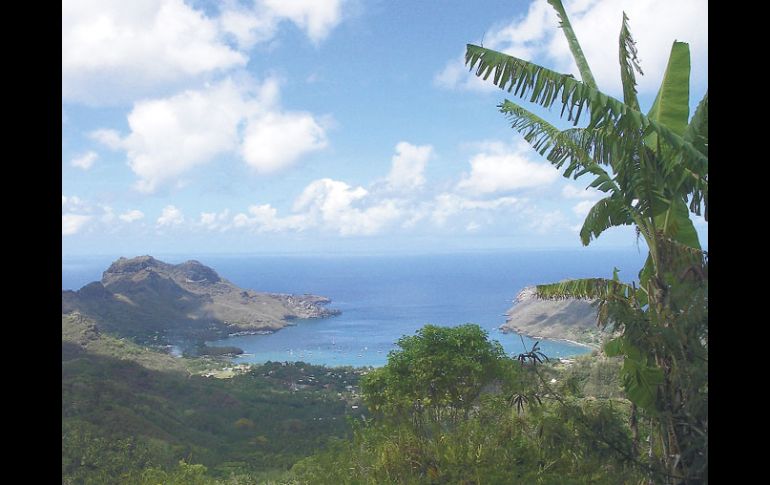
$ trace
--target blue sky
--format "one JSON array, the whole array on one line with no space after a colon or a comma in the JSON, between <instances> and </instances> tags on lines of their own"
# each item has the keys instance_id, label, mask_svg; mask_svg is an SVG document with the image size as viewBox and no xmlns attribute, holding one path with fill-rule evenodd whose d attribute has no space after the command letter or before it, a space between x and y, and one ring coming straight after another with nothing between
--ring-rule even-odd
<instances>
[{"instance_id":1,"label":"blue sky","mask_svg":"<svg viewBox=\"0 0 770 485\"><path fill-rule=\"evenodd\" d=\"M62 98L62 255L95 254L309 252L414 252L581 247L577 233L584 215L600 195L584 190L590 180L569 181L529 148L495 108L505 93L470 76L461 61L466 43L478 43L567 72L577 72L552 10L545 1L256 0L215 2L170 0L132 1L63 1ZM648 109L658 87L673 39L689 42L692 56L691 103L693 109L707 89L707 1L577 0L565 4L601 90L621 97L616 48L622 10L628 14L645 75L639 80L640 102ZM637 241L630 227L608 231L592 247L635 247ZM707 224L695 220L702 242L707 245ZM532 109L556 123L556 113Z\"/></svg>"}]
</instances>

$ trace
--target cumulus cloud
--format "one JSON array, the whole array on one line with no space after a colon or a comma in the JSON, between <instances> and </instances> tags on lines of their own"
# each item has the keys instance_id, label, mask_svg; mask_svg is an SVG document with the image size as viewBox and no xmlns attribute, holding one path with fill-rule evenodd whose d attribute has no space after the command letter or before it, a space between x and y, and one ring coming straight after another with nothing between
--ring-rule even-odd
<instances>
[{"instance_id":1,"label":"cumulus cloud","mask_svg":"<svg viewBox=\"0 0 770 485\"><path fill-rule=\"evenodd\" d=\"M113 208L105 205L106 206L102 206L103 213L100 219L103 223L110 223L115 220L115 216Z\"/></svg>"},{"instance_id":2,"label":"cumulus cloud","mask_svg":"<svg viewBox=\"0 0 770 485\"><path fill-rule=\"evenodd\" d=\"M224 4L220 15L217 20L220 28L224 33L233 37L237 43L240 49L249 49L258 43L268 41L273 38L278 27L279 18L271 14L269 10L257 5L246 5L234 0L227 0Z\"/></svg>"},{"instance_id":3,"label":"cumulus cloud","mask_svg":"<svg viewBox=\"0 0 770 485\"><path fill-rule=\"evenodd\" d=\"M170 85L205 74L246 65L247 57L223 42L215 21L180 0L141 0L128 3L116 0L75 0L62 3L62 95L65 100L104 104L124 101L138 95L145 95L158 86Z\"/></svg>"},{"instance_id":4,"label":"cumulus cloud","mask_svg":"<svg viewBox=\"0 0 770 485\"><path fill-rule=\"evenodd\" d=\"M302 231L314 224L303 214L297 214L284 217L279 217L276 209L269 204L263 204L261 205L251 205L248 209L248 214L240 213L233 218L233 227L239 228L246 227L251 227L261 232Z\"/></svg>"},{"instance_id":5,"label":"cumulus cloud","mask_svg":"<svg viewBox=\"0 0 770 485\"><path fill-rule=\"evenodd\" d=\"M381 200L371 197L369 192L362 187L352 187L344 182L327 178L312 181L294 201L291 215L279 216L278 210L269 204L254 205L250 206L247 213L237 213L232 220L232 228L252 228L260 232L304 231L313 228L323 231L332 231L344 236L377 234L389 224L402 216L397 201L389 199Z\"/></svg>"},{"instance_id":6,"label":"cumulus cloud","mask_svg":"<svg viewBox=\"0 0 770 485\"><path fill-rule=\"evenodd\" d=\"M325 131L318 123L310 113L270 113L252 121L247 126L241 147L241 153L245 161L259 173L272 173L288 167L304 154L324 148L327 144Z\"/></svg>"},{"instance_id":7,"label":"cumulus cloud","mask_svg":"<svg viewBox=\"0 0 770 485\"><path fill-rule=\"evenodd\" d=\"M520 145L512 149L506 149L502 144L488 144L485 150L477 154L470 160L471 172L463 177L456 187L461 190L479 194L487 194L548 185L558 178L558 171L548 163L530 161L527 157L526 147Z\"/></svg>"},{"instance_id":8,"label":"cumulus cloud","mask_svg":"<svg viewBox=\"0 0 770 485\"><path fill-rule=\"evenodd\" d=\"M261 173L270 173L288 167L304 154L325 147L327 142L324 130L311 114L299 112L283 112L279 106L279 82L272 77L256 87L227 79L200 90L188 90L170 97L143 101L136 104L127 119L131 131L125 138L111 130L98 130L91 133L91 137L111 147L125 150L129 166L139 178L135 186L137 190L147 193L155 192L160 186L179 180L181 176L197 166L210 162L218 156L230 153L239 153L247 163Z\"/></svg>"},{"instance_id":9,"label":"cumulus cloud","mask_svg":"<svg viewBox=\"0 0 770 485\"><path fill-rule=\"evenodd\" d=\"M636 41L645 76L637 76L639 92L652 93L657 91L674 40L689 42L693 66L699 66L693 72L693 84L697 86L706 82L708 43L708 5L700 0L682 0L675 2L664 0L575 0L564 2L570 20L600 89L615 95L622 93L616 52L623 11L628 15L631 32ZM529 60L534 60L560 72L568 72L580 78L562 31L558 27L558 20L553 8L544 1L533 1L526 14L506 24L491 27L484 36L483 46ZM490 81L481 82L464 67L464 58L459 56L449 62L435 77L436 84L444 87L469 90L496 89Z\"/></svg>"},{"instance_id":10,"label":"cumulus cloud","mask_svg":"<svg viewBox=\"0 0 770 485\"><path fill-rule=\"evenodd\" d=\"M450 89L458 89L481 92L491 92L499 90L492 82L481 79L471 73L464 63L464 51L454 59L448 62L442 70L434 76L434 84L439 87Z\"/></svg>"},{"instance_id":11,"label":"cumulus cloud","mask_svg":"<svg viewBox=\"0 0 770 485\"><path fill-rule=\"evenodd\" d=\"M78 233L92 218L92 216L80 214L73 214L62 214L62 236L69 236Z\"/></svg>"},{"instance_id":12,"label":"cumulus cloud","mask_svg":"<svg viewBox=\"0 0 770 485\"><path fill-rule=\"evenodd\" d=\"M596 201L592 200L583 200L574 205L572 209L575 214L579 216L586 216L592 207L595 205Z\"/></svg>"},{"instance_id":13,"label":"cumulus cloud","mask_svg":"<svg viewBox=\"0 0 770 485\"><path fill-rule=\"evenodd\" d=\"M427 163L433 154L433 147L430 145L417 146L403 141L396 145L396 153L392 158L392 166L390 172L387 177L387 182L390 187L396 190L411 190L421 187L425 182L424 171Z\"/></svg>"},{"instance_id":14,"label":"cumulus cloud","mask_svg":"<svg viewBox=\"0 0 770 485\"><path fill-rule=\"evenodd\" d=\"M144 217L144 213L138 210L130 210L120 215L119 218L125 222L130 223L141 219Z\"/></svg>"},{"instance_id":15,"label":"cumulus cloud","mask_svg":"<svg viewBox=\"0 0 770 485\"><path fill-rule=\"evenodd\" d=\"M92 207L88 204L77 196L66 196L62 195L62 212L90 212Z\"/></svg>"},{"instance_id":16,"label":"cumulus cloud","mask_svg":"<svg viewBox=\"0 0 770 485\"><path fill-rule=\"evenodd\" d=\"M76 234L90 222L94 217L95 207L77 196L68 196L62 195L62 236L68 236Z\"/></svg>"},{"instance_id":17,"label":"cumulus cloud","mask_svg":"<svg viewBox=\"0 0 770 485\"><path fill-rule=\"evenodd\" d=\"M167 205L162 211L161 216L157 220L157 226L162 227L178 226L184 221L184 217L181 211L172 205Z\"/></svg>"},{"instance_id":18,"label":"cumulus cloud","mask_svg":"<svg viewBox=\"0 0 770 485\"><path fill-rule=\"evenodd\" d=\"M356 203L363 202L369 192L361 186L354 188L344 182L325 178L313 182L309 184L295 202L293 208L294 212L304 212L327 227L338 230L341 235L370 235L378 232L387 224L399 218L400 212L394 200L386 200L378 201L364 208L357 207Z\"/></svg>"},{"instance_id":19,"label":"cumulus cloud","mask_svg":"<svg viewBox=\"0 0 770 485\"><path fill-rule=\"evenodd\" d=\"M198 224L208 230L218 230L223 231L228 229L230 225L229 217L230 209L226 209L218 213L216 212L202 212L200 215L200 220Z\"/></svg>"},{"instance_id":20,"label":"cumulus cloud","mask_svg":"<svg viewBox=\"0 0 770 485\"><path fill-rule=\"evenodd\" d=\"M524 217L535 209L525 198L493 194L501 187L495 186L491 191L478 181L484 172L478 168L484 163L471 163L478 169L464 179L464 191L446 191L433 195L411 190L425 185L424 168L433 151L430 145L417 146L406 142L396 144L390 172L385 179L384 190L382 180L376 181L368 188L351 185L343 181L326 178L315 180L308 184L296 198L288 215L281 215L278 209L270 204L251 205L246 212L236 213L229 221L214 213L203 213L200 225L212 229L247 229L259 232L300 232L310 230L335 232L343 236L365 236L377 234L392 228L413 229L422 221L437 227L445 227L452 218L458 229L473 233L490 224L496 214L503 212ZM524 170L535 179L523 182L507 178L503 188L529 187L550 180L552 173L543 178L539 173L540 164L518 166L521 160L513 159L514 168ZM510 147L498 142L486 142L475 145L487 156L510 157ZM545 227L555 216L547 213L546 221L540 226Z\"/></svg>"},{"instance_id":21,"label":"cumulus cloud","mask_svg":"<svg viewBox=\"0 0 770 485\"><path fill-rule=\"evenodd\" d=\"M572 185L565 185L562 191L562 197L569 199L588 199L597 200L602 197L602 192L596 189L589 187L582 189L583 188L578 188Z\"/></svg>"},{"instance_id":22,"label":"cumulus cloud","mask_svg":"<svg viewBox=\"0 0 770 485\"><path fill-rule=\"evenodd\" d=\"M589 187L585 189L580 189L572 185L566 185L562 190L562 196L566 199L580 200L572 206L572 211L578 216L585 217L598 200L603 197L603 193L593 188ZM582 227L582 222L577 228Z\"/></svg>"},{"instance_id":23,"label":"cumulus cloud","mask_svg":"<svg viewBox=\"0 0 770 485\"><path fill-rule=\"evenodd\" d=\"M481 225L474 221L471 221L471 222L467 224L465 228L467 232L476 232L480 229Z\"/></svg>"},{"instance_id":24,"label":"cumulus cloud","mask_svg":"<svg viewBox=\"0 0 770 485\"><path fill-rule=\"evenodd\" d=\"M129 2L114 0L73 0L62 3L62 95L65 100L100 105L118 104L165 90L178 88L199 80L246 65L248 61L247 51L257 43L270 41L277 33L280 23L286 21L294 23L315 43L321 42L342 19L343 0L296 0L289 2L281 0L256 0L245 4L234 0L218 5L218 13L207 13L179 0L140 0ZM227 40L234 40L238 47L229 44Z\"/></svg>"},{"instance_id":25,"label":"cumulus cloud","mask_svg":"<svg viewBox=\"0 0 770 485\"><path fill-rule=\"evenodd\" d=\"M96 160L98 159L98 154L92 151L86 153L71 160L71 165L74 167L79 168L83 170L87 170L91 168Z\"/></svg>"},{"instance_id":26,"label":"cumulus cloud","mask_svg":"<svg viewBox=\"0 0 770 485\"><path fill-rule=\"evenodd\" d=\"M558 210L534 213L528 225L529 229L540 235L551 233L557 230L570 230L573 228L567 224L567 219L562 212Z\"/></svg>"},{"instance_id":27,"label":"cumulus cloud","mask_svg":"<svg viewBox=\"0 0 770 485\"><path fill-rule=\"evenodd\" d=\"M89 133L89 137L94 140L113 150L119 150L122 145L121 135L116 130L106 129L98 129Z\"/></svg>"},{"instance_id":28,"label":"cumulus cloud","mask_svg":"<svg viewBox=\"0 0 770 485\"><path fill-rule=\"evenodd\" d=\"M433 222L440 226L445 224L450 217L462 212L471 211L491 211L503 209L512 209L521 208L523 201L515 197L501 197L494 199L486 200L470 199L454 193L443 193L436 196L432 204L430 217Z\"/></svg>"},{"instance_id":29,"label":"cumulus cloud","mask_svg":"<svg viewBox=\"0 0 770 485\"><path fill-rule=\"evenodd\" d=\"M290 2L283 0L263 0L257 3L262 4L267 11L279 18L288 19L304 30L310 39L317 43L324 39L329 33L341 20L343 0L295 0Z\"/></svg>"}]
</instances>

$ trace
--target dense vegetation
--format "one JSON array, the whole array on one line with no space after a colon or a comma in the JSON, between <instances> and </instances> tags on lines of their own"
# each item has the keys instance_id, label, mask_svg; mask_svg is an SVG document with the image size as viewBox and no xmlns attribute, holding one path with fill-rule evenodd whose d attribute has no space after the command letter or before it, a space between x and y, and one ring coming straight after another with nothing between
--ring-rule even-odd
<instances>
[{"instance_id":1,"label":"dense vegetation","mask_svg":"<svg viewBox=\"0 0 770 485\"><path fill-rule=\"evenodd\" d=\"M170 470L182 459L208 467L207 476L226 477L232 474L283 472L299 459L316 451L332 436L342 437L350 435L346 415L351 412L360 413L350 407L358 402L354 391L361 372L349 368L333 369L301 363L269 363L253 367L228 379L199 375L181 359L158 353L107 335L95 335L86 322L78 322L74 316L63 317L62 369L62 483L137 483L144 469ZM207 361L193 361L204 375ZM174 363L160 371L170 361Z\"/></svg>"},{"instance_id":2,"label":"dense vegetation","mask_svg":"<svg viewBox=\"0 0 770 485\"><path fill-rule=\"evenodd\" d=\"M620 360L593 355L564 363L544 361L534 348L535 363L511 358L477 326L469 324L452 328L426 326L413 336L402 337L387 366L375 370L335 369L301 363L274 363L236 368L222 360L175 358L99 332L90 321L71 315L62 318L62 480L68 484L120 483L125 484L400 483L619 483L606 480L640 476L618 453L633 446L627 422L629 406L619 385Z\"/></svg>"},{"instance_id":3,"label":"dense vegetation","mask_svg":"<svg viewBox=\"0 0 770 485\"><path fill-rule=\"evenodd\" d=\"M648 422L648 479L660 483L700 483L708 480L708 253L702 250L690 213L708 217L708 92L703 96L691 118L689 104L690 53L688 43L674 41L659 91L647 114L642 113L637 95L635 73L642 73L626 15L620 20L619 53L623 102L599 90L560 0L547 0L556 10L582 80L479 46L467 45L466 62L481 77L492 80L497 86L547 109L561 101L561 112L577 127L561 130L511 100L506 100L498 106L528 143L569 178L589 177L592 186L606 195L591 208L579 233L584 246L612 227L632 225L648 247L648 258L636 282L620 282L616 271L612 280L594 278L537 286L541 298L582 298L599 300L599 326L608 326L620 335L605 345L605 353L624 357L621 376L625 391L632 403L630 425L634 435L633 460L642 460L639 422ZM578 126L582 113L591 119L583 126Z\"/></svg>"},{"instance_id":4,"label":"dense vegetation","mask_svg":"<svg viewBox=\"0 0 770 485\"><path fill-rule=\"evenodd\" d=\"M402 338L399 342L400 349L391 353L386 366L368 374L362 381L363 397L373 414L371 419L355 423L353 440L338 441L327 450L300 462L293 469L297 481L308 484L453 483L473 484L532 483L560 484L607 483L632 483L643 478L643 468L631 460L632 436L627 423L631 403L622 398L618 378L620 362L592 356L567 366L548 363L536 347L515 359L505 355L497 342L490 342L482 329L474 324L450 328L426 326L415 336Z\"/></svg>"},{"instance_id":5,"label":"dense vegetation","mask_svg":"<svg viewBox=\"0 0 770 485\"><path fill-rule=\"evenodd\" d=\"M606 194L589 212L580 234L585 245L613 226L633 225L650 252L635 282L596 278L537 286L540 298L582 298L599 300L599 322L616 336L603 346L603 353L565 363L550 362L537 345L517 356L509 356L477 326L468 324L452 328L429 326L399 340L385 367L368 372L273 362L237 373L206 372L212 360L183 361L99 333L97 326L73 316L62 319L62 483L191 484L231 483L353 484L528 483L539 484L708 483L708 253L701 248L690 214L708 214L708 93L689 117L689 46L675 41L658 95L646 115L641 111L635 88L635 72L642 74L625 14L621 22L619 49L623 102L599 91L560 0L548 0L558 13L582 80L483 47L468 45L466 59L480 77L546 108L561 100L563 112L576 127L562 131L509 99L499 105L525 139L568 177L592 177L590 185ZM577 128L582 112L591 120ZM361 374L361 397L355 392Z\"/></svg>"}]
</instances>

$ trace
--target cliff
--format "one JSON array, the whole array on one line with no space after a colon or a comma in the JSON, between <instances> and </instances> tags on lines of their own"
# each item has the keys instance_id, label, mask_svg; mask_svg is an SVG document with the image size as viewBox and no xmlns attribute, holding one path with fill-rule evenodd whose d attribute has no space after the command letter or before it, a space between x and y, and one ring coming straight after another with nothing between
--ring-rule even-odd
<instances>
[{"instance_id":1,"label":"cliff","mask_svg":"<svg viewBox=\"0 0 770 485\"><path fill-rule=\"evenodd\" d=\"M504 332L514 332L535 338L561 339L574 341L594 347L598 347L601 343L604 333L596 326L597 314L597 308L589 301L572 299L560 300L543 300L536 298L535 287L527 287L521 290L513 302L514 304L506 313L506 323L499 328Z\"/></svg>"},{"instance_id":2,"label":"cliff","mask_svg":"<svg viewBox=\"0 0 770 485\"><path fill-rule=\"evenodd\" d=\"M101 281L89 283L77 291L62 291L62 314L78 312L95 320L101 330L131 337L141 342L164 344L170 339L213 339L235 333L275 331L288 325L290 320L300 318L320 318L338 314L338 310L326 309L329 298L313 295L293 295L258 292L241 288L221 277L211 268L193 260L176 265L166 263L149 256L141 256L131 259L121 258L111 264L103 274Z\"/></svg>"}]
</instances>

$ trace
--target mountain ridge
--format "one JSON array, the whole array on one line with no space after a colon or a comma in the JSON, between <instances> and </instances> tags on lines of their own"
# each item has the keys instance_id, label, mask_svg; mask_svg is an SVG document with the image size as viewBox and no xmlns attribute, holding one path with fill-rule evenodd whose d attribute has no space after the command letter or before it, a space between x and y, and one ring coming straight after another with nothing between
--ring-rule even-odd
<instances>
[{"instance_id":1,"label":"mountain ridge","mask_svg":"<svg viewBox=\"0 0 770 485\"><path fill-rule=\"evenodd\" d=\"M148 255L131 258L122 257L115 261L103 272L101 281L92 282L75 291L62 290L62 314L78 312L93 319L102 330L134 338L139 342L165 344L173 340L196 340L221 338L233 334L273 332L291 324L292 319L323 318L340 314L339 310L325 308L332 301L326 297L308 294L300 295L260 292L242 288L223 278L213 269L196 260L191 260L178 264L166 263Z\"/></svg>"}]
</instances>

